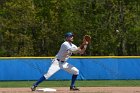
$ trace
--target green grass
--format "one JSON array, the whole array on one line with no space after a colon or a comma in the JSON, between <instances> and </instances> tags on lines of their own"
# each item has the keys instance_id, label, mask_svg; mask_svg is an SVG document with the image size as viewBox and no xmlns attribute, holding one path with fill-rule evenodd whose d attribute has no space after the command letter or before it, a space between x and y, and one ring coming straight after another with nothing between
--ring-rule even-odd
<instances>
[{"instance_id":1,"label":"green grass","mask_svg":"<svg viewBox=\"0 0 140 93\"><path fill-rule=\"evenodd\" d=\"M87 81L86 80L82 81L76 81L76 86L83 87L126 87L130 86L132 87L136 86L140 86L140 80L91 80ZM35 81L0 81L0 87L31 87L34 82L37 82ZM42 87L69 87L70 83L70 81L45 81L38 86Z\"/></svg>"}]
</instances>

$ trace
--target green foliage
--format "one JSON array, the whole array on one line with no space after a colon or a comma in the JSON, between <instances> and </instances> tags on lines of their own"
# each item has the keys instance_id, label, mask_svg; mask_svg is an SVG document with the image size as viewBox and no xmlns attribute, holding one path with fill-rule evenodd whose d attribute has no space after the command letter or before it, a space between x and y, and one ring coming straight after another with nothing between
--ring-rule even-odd
<instances>
[{"instance_id":1,"label":"green foliage","mask_svg":"<svg viewBox=\"0 0 140 93\"><path fill-rule=\"evenodd\" d=\"M74 42L78 47L82 41L83 35L88 34L92 36L92 41L87 50L85 55L89 55L93 56L96 55L100 56L100 55L104 56L113 55L140 55L140 16L139 18L140 12L140 4L139 0L81 0L5 0L0 2L1 3L0 8L0 56L54 56L58 51L62 42L64 41L64 34L67 32L74 32L75 36L75 40Z\"/></svg>"}]
</instances>

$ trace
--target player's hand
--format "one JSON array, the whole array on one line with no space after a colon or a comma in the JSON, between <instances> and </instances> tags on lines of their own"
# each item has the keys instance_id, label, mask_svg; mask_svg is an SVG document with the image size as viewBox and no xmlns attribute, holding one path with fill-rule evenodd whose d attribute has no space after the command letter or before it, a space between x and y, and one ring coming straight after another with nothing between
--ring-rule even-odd
<instances>
[{"instance_id":1,"label":"player's hand","mask_svg":"<svg viewBox=\"0 0 140 93\"><path fill-rule=\"evenodd\" d=\"M88 45L90 43L84 39L83 40L83 45Z\"/></svg>"},{"instance_id":2,"label":"player's hand","mask_svg":"<svg viewBox=\"0 0 140 93\"><path fill-rule=\"evenodd\" d=\"M86 44L90 43L91 39L91 36L89 35L84 35L83 39L83 43Z\"/></svg>"},{"instance_id":3,"label":"player's hand","mask_svg":"<svg viewBox=\"0 0 140 93\"><path fill-rule=\"evenodd\" d=\"M80 49L83 49L84 47L88 47L86 46L90 43L91 39L91 36L89 35L84 35L83 37L83 41L81 45L80 44Z\"/></svg>"}]
</instances>

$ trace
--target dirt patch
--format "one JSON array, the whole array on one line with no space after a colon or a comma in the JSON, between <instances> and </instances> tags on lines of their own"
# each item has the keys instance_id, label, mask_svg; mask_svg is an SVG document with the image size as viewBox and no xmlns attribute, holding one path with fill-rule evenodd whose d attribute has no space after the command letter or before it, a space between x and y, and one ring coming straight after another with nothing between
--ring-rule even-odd
<instances>
[{"instance_id":1,"label":"dirt patch","mask_svg":"<svg viewBox=\"0 0 140 93\"><path fill-rule=\"evenodd\" d=\"M67 87L52 87L58 91L54 92L45 92L48 93L140 93L140 87L79 87L80 89L80 91L69 91L69 88ZM31 88L0 88L0 93L42 93L44 92L35 91L33 92L29 89Z\"/></svg>"}]
</instances>

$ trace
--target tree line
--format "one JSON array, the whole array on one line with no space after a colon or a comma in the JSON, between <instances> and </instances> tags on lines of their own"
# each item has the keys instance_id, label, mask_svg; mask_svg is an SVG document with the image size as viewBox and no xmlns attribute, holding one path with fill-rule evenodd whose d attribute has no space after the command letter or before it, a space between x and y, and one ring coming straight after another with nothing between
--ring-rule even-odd
<instances>
[{"instance_id":1,"label":"tree line","mask_svg":"<svg viewBox=\"0 0 140 93\"><path fill-rule=\"evenodd\" d=\"M4 57L17 56L55 56L59 49L62 42L64 42L65 38L64 36L66 32L73 32L75 35L73 43L78 46L82 43L82 39L85 34L91 35L92 40L88 47L86 53L83 55L92 56L136 56L140 55L140 0L1 0L0 3L0 56Z\"/></svg>"}]
</instances>

